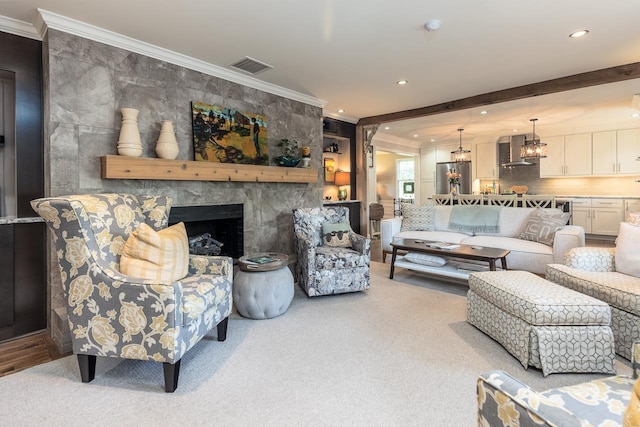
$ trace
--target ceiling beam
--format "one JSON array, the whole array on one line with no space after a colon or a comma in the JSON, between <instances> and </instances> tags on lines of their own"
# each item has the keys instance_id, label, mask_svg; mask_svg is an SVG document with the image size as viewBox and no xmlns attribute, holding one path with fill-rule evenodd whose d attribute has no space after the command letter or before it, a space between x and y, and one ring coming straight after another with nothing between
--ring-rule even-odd
<instances>
[{"instance_id":1,"label":"ceiling beam","mask_svg":"<svg viewBox=\"0 0 640 427\"><path fill-rule=\"evenodd\" d=\"M640 78L640 62L634 63L578 74L502 90L487 93L430 106L362 118L358 121L357 125L361 126L405 120L439 114L515 100L604 84L632 79Z\"/></svg>"}]
</instances>

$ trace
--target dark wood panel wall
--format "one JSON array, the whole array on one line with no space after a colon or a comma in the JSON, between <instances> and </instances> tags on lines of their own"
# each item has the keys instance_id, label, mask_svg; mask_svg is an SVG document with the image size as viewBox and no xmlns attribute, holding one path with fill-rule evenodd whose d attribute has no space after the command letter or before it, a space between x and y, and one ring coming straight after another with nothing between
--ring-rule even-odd
<instances>
[{"instance_id":1,"label":"dark wood panel wall","mask_svg":"<svg viewBox=\"0 0 640 427\"><path fill-rule=\"evenodd\" d=\"M44 195L43 85L42 42L0 32L0 69L12 72L15 76L15 120L17 213L19 217L36 217L35 212L31 208L29 201ZM0 341L47 328L47 292L45 246L45 225L40 223L1 224L0 254L2 275L0 294L3 299L1 307L2 311L0 326ZM3 311L11 309L11 315Z\"/></svg>"}]
</instances>

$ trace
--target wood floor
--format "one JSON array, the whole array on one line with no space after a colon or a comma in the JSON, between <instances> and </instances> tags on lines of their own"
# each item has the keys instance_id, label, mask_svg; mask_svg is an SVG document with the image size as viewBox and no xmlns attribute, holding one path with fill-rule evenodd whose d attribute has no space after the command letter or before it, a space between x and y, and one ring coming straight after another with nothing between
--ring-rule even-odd
<instances>
[{"instance_id":1,"label":"wood floor","mask_svg":"<svg viewBox=\"0 0 640 427\"><path fill-rule=\"evenodd\" d=\"M0 377L4 376L44 363L57 359L65 355L58 354L56 346L46 332L43 332L32 335L5 342L0 344Z\"/></svg>"}]
</instances>

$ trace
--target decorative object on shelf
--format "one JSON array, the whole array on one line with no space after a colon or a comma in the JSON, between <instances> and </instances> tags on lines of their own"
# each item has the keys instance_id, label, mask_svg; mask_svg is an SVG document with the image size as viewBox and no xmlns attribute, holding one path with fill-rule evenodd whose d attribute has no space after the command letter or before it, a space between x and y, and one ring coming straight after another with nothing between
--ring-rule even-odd
<instances>
[{"instance_id":1,"label":"decorative object on shelf","mask_svg":"<svg viewBox=\"0 0 640 427\"><path fill-rule=\"evenodd\" d=\"M207 104L202 102L192 102L192 117L194 152L194 160L199 161L244 164L269 165L267 130L267 122L265 116Z\"/></svg>"},{"instance_id":2,"label":"decorative object on shelf","mask_svg":"<svg viewBox=\"0 0 640 427\"><path fill-rule=\"evenodd\" d=\"M324 172L325 182L329 183L333 183L335 179L335 160L332 158L325 158L324 161Z\"/></svg>"},{"instance_id":3,"label":"decorative object on shelf","mask_svg":"<svg viewBox=\"0 0 640 427\"><path fill-rule=\"evenodd\" d=\"M455 169L451 170L453 171L447 173L447 177L450 185L450 193L455 197L459 192L460 180L462 176L460 173L455 172Z\"/></svg>"},{"instance_id":4,"label":"decorative object on shelf","mask_svg":"<svg viewBox=\"0 0 640 427\"><path fill-rule=\"evenodd\" d=\"M350 172L339 171L335 173L335 179L334 181L335 185L339 186L338 194L338 198L341 202L347 199L347 190L344 186L350 185Z\"/></svg>"},{"instance_id":5,"label":"decorative object on shelf","mask_svg":"<svg viewBox=\"0 0 640 427\"><path fill-rule=\"evenodd\" d=\"M452 161L459 162L463 162L469 160L470 160L470 155L471 151L470 150L466 150L462 148L462 143L461 141L463 128L460 128L456 130L459 132L460 136L459 144L459 148L454 151L451 152L451 155Z\"/></svg>"},{"instance_id":6,"label":"decorative object on shelf","mask_svg":"<svg viewBox=\"0 0 640 427\"><path fill-rule=\"evenodd\" d=\"M138 157L142 154L142 145L137 120L139 110L132 108L121 108L122 120L122 124L117 147L119 155Z\"/></svg>"},{"instance_id":7,"label":"decorative object on shelf","mask_svg":"<svg viewBox=\"0 0 640 427\"><path fill-rule=\"evenodd\" d=\"M280 142L276 145L280 148L282 155L276 158L277 162L280 166L289 167L294 167L300 162L298 142L295 140L290 140L285 138L280 140Z\"/></svg>"},{"instance_id":8,"label":"decorative object on shelf","mask_svg":"<svg viewBox=\"0 0 640 427\"><path fill-rule=\"evenodd\" d=\"M547 158L546 143L542 143L535 133L535 122L539 119L535 118L530 120L533 124L532 139L527 139L525 134L525 140L524 144L521 148L521 158L527 160L532 160L542 158Z\"/></svg>"},{"instance_id":9,"label":"decorative object on shelf","mask_svg":"<svg viewBox=\"0 0 640 427\"><path fill-rule=\"evenodd\" d=\"M305 168L309 168L310 166L310 160L311 150L309 146L303 146L301 150L302 156L302 167Z\"/></svg>"},{"instance_id":10,"label":"decorative object on shelf","mask_svg":"<svg viewBox=\"0 0 640 427\"><path fill-rule=\"evenodd\" d=\"M159 137L156 144L156 153L159 158L173 160L177 158L179 153L179 146L174 131L172 120L163 120Z\"/></svg>"}]
</instances>

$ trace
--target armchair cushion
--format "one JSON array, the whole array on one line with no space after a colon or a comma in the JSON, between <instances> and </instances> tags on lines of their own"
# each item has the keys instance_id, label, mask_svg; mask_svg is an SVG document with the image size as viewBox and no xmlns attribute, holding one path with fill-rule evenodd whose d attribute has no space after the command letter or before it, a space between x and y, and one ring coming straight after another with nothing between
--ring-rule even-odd
<instances>
[{"instance_id":1,"label":"armchair cushion","mask_svg":"<svg viewBox=\"0 0 640 427\"><path fill-rule=\"evenodd\" d=\"M551 246L552 246L556 231L560 228L566 225L569 219L570 215L569 213L548 213L543 209L537 209L531 213L525 226L519 237L520 239L538 242Z\"/></svg>"},{"instance_id":2,"label":"armchair cushion","mask_svg":"<svg viewBox=\"0 0 640 427\"><path fill-rule=\"evenodd\" d=\"M128 238L122 251L120 262L120 270L123 274L133 277L151 280L166 281L170 282L182 279L188 274L189 260L189 252L188 239L184 225L182 222L159 231L155 231L145 223L140 223L137 228Z\"/></svg>"},{"instance_id":3,"label":"armchair cushion","mask_svg":"<svg viewBox=\"0 0 640 427\"><path fill-rule=\"evenodd\" d=\"M616 271L636 277L640 277L640 253L637 249L638 241L640 241L640 228L625 222L621 222L618 237L616 241L615 260L615 267Z\"/></svg>"},{"instance_id":4,"label":"armchair cushion","mask_svg":"<svg viewBox=\"0 0 640 427\"><path fill-rule=\"evenodd\" d=\"M611 248L587 247L576 247L568 251L565 255L564 264L569 267L585 271L600 272L611 272L615 271L614 262L615 258L615 249Z\"/></svg>"},{"instance_id":5,"label":"armchair cushion","mask_svg":"<svg viewBox=\"0 0 640 427\"><path fill-rule=\"evenodd\" d=\"M324 245L334 247L351 247L350 233L352 231L349 223L327 223L322 224L322 241Z\"/></svg>"},{"instance_id":6,"label":"armchair cushion","mask_svg":"<svg viewBox=\"0 0 640 427\"><path fill-rule=\"evenodd\" d=\"M315 267L318 269L334 269L360 267L369 266L369 259L370 258L352 249L340 247L331 247L325 246L316 248Z\"/></svg>"}]
</instances>

